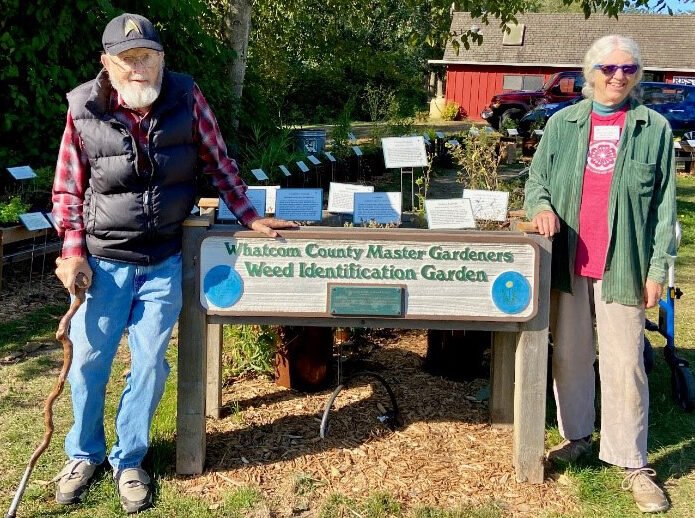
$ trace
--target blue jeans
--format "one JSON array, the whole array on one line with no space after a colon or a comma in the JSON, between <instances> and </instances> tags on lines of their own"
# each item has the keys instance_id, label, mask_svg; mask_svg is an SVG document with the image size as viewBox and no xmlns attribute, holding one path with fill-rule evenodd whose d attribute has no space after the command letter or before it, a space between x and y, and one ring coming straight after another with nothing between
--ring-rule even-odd
<instances>
[{"instance_id":1,"label":"blue jeans","mask_svg":"<svg viewBox=\"0 0 695 518\"><path fill-rule=\"evenodd\" d=\"M124 330L128 329L128 341L131 357L131 366L116 414L115 427L117 437L109 455L109 461L115 471L140 466L148 448L150 427L154 413L164 392L165 382L170 369L165 359L165 353L182 306L181 283L181 255L177 254L157 264L145 266L90 257L89 262L93 272L93 280L85 301L73 318L69 335L73 343L74 356L68 379L71 387L74 423L65 440L65 449L69 458L85 460L92 464L102 464L106 455L106 445L104 431L104 409L106 388L115 355Z\"/></svg>"}]
</instances>

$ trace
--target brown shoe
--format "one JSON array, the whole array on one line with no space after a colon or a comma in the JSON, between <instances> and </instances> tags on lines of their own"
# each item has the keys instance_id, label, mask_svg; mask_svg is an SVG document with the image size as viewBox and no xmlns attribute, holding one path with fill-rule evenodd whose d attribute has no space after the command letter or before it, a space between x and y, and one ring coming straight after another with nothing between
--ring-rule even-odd
<instances>
[{"instance_id":1,"label":"brown shoe","mask_svg":"<svg viewBox=\"0 0 695 518\"><path fill-rule=\"evenodd\" d=\"M546 455L547 460L554 463L557 462L567 463L574 462L580 457L590 451L592 446L592 440L590 435L589 437L576 440L565 440L549 450Z\"/></svg>"},{"instance_id":2,"label":"brown shoe","mask_svg":"<svg viewBox=\"0 0 695 518\"><path fill-rule=\"evenodd\" d=\"M662 490L653 480L657 473L651 468L644 467L633 470L628 470L627 474L622 483L622 490L632 490L633 496L637 506L642 513L654 513L666 511L671 506Z\"/></svg>"}]
</instances>

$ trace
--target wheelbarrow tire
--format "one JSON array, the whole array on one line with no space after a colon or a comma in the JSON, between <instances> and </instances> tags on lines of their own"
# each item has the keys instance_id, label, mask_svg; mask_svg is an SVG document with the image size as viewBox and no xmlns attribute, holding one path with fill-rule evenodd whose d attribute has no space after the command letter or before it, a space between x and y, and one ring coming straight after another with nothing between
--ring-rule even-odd
<instances>
[{"instance_id":1,"label":"wheelbarrow tire","mask_svg":"<svg viewBox=\"0 0 695 518\"><path fill-rule=\"evenodd\" d=\"M675 400L682 409L691 413L695 408L695 377L688 366L678 365L674 369L672 375L672 382L673 396Z\"/></svg>"}]
</instances>

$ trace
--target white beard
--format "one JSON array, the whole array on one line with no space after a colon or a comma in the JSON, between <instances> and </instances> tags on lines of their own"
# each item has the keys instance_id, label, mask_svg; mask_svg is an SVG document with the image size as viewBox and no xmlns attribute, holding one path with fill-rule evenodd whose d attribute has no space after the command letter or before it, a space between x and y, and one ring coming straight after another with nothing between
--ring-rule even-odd
<instances>
[{"instance_id":1,"label":"white beard","mask_svg":"<svg viewBox=\"0 0 695 518\"><path fill-rule=\"evenodd\" d=\"M145 108L151 106L157 99L160 93L162 81L164 64L162 63L159 73L154 85L142 86L137 84L133 85L126 81L122 82L113 77L110 78L112 86L120 95L127 106L133 109Z\"/></svg>"}]
</instances>

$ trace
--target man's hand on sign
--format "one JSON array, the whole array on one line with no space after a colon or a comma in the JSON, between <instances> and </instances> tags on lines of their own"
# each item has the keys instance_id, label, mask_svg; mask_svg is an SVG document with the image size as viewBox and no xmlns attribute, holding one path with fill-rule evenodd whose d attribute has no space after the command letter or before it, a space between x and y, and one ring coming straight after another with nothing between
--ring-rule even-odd
<instances>
[{"instance_id":1,"label":"man's hand on sign","mask_svg":"<svg viewBox=\"0 0 695 518\"><path fill-rule=\"evenodd\" d=\"M260 218L255 220L250 224L250 228L255 231L262 233L273 238L279 237L281 235L275 230L280 229L289 229L298 228L298 223L270 217L268 218Z\"/></svg>"}]
</instances>

